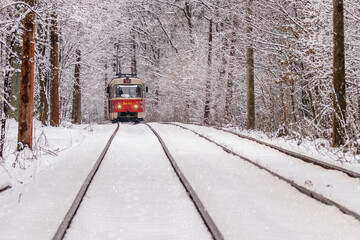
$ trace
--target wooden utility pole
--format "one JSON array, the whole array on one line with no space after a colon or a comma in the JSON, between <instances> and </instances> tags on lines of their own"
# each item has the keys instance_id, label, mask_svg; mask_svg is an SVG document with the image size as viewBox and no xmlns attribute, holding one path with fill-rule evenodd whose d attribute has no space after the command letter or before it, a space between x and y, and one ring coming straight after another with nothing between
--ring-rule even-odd
<instances>
[{"instance_id":1,"label":"wooden utility pole","mask_svg":"<svg viewBox=\"0 0 360 240\"><path fill-rule=\"evenodd\" d=\"M31 11L24 17L24 31L22 36L23 42L22 55L22 59L20 91L19 123L18 128L18 150L22 150L26 145L32 150L32 139L33 117L33 103L34 61L34 53L35 31L35 13ZM27 0L25 1L29 6L34 7L37 0Z\"/></svg>"},{"instance_id":2,"label":"wooden utility pole","mask_svg":"<svg viewBox=\"0 0 360 240\"><path fill-rule=\"evenodd\" d=\"M60 121L59 120L59 54L57 22L57 17L56 13L54 13L50 16L52 16L51 22L50 37L51 46L50 59L52 70L50 82L50 125L53 126L59 126Z\"/></svg>"},{"instance_id":3,"label":"wooden utility pole","mask_svg":"<svg viewBox=\"0 0 360 240\"><path fill-rule=\"evenodd\" d=\"M209 32L208 43L209 47L208 54L208 75L206 79L205 88L205 97L204 116L204 124L208 125L210 122L210 101L211 95L210 97L211 79L211 75L212 55L212 51L213 31L213 23L212 18L209 23Z\"/></svg>"},{"instance_id":4,"label":"wooden utility pole","mask_svg":"<svg viewBox=\"0 0 360 240\"><path fill-rule=\"evenodd\" d=\"M251 17L252 13L251 6L252 0L248 0L248 5L246 9L247 11L246 20L247 18L247 29L248 45L246 55L246 65L247 71L246 69L247 87L247 129L254 129L255 127L255 102L254 79L254 56L252 42L251 44L252 38L252 34Z\"/></svg>"},{"instance_id":5,"label":"wooden utility pole","mask_svg":"<svg viewBox=\"0 0 360 240\"><path fill-rule=\"evenodd\" d=\"M334 109L333 114L333 146L336 147L345 144L345 134L346 112L346 93L345 70L345 60L344 37L344 9L343 0L333 0L333 40L334 44L333 55L333 84L334 88L333 101L333 105Z\"/></svg>"},{"instance_id":6,"label":"wooden utility pole","mask_svg":"<svg viewBox=\"0 0 360 240\"><path fill-rule=\"evenodd\" d=\"M80 66L81 56L81 52L78 48L76 51L77 60L76 60L74 76L75 78L74 88L73 97L73 106L72 113L73 123L80 124L81 124L81 97L80 78Z\"/></svg>"}]
</instances>

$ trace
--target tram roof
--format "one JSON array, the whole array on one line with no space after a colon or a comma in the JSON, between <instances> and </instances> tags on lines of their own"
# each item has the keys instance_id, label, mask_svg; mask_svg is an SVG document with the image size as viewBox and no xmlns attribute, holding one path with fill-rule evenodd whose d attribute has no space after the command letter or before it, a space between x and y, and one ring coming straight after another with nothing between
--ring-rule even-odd
<instances>
[{"instance_id":1,"label":"tram roof","mask_svg":"<svg viewBox=\"0 0 360 240\"><path fill-rule=\"evenodd\" d=\"M145 84L145 82L134 75L130 74L121 74L121 75L114 77L109 84L109 85L124 84Z\"/></svg>"}]
</instances>

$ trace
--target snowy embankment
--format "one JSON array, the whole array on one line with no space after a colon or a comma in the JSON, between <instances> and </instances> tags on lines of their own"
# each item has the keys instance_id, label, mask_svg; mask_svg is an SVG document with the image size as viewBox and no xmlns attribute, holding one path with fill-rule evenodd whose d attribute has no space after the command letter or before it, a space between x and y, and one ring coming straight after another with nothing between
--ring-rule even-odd
<instances>
[{"instance_id":1,"label":"snowy embankment","mask_svg":"<svg viewBox=\"0 0 360 240\"><path fill-rule=\"evenodd\" d=\"M242 130L238 128L230 127L232 128L224 128L224 129L247 136L251 137L264 142L277 146L281 148L287 149L297 153L317 159L344 168L357 172L360 172L360 155L352 151L344 152L343 150L331 147L330 141L327 139L308 140L304 139L298 139L286 137L271 137L265 133L259 131L249 130Z\"/></svg>"},{"instance_id":2,"label":"snowy embankment","mask_svg":"<svg viewBox=\"0 0 360 240\"><path fill-rule=\"evenodd\" d=\"M33 141L33 150L26 149L20 152L16 151L17 142L18 124L15 120L11 119L7 121L6 132L6 140L4 148L4 160L0 161L0 186L17 186L34 180L36 176L59 160L58 156L60 156L67 151L73 151L76 147L81 145L83 141L86 137L91 136L98 130L96 125L73 125L64 123L62 127L55 128L42 126L40 122L34 120Z\"/></svg>"},{"instance_id":3,"label":"snowy embankment","mask_svg":"<svg viewBox=\"0 0 360 240\"><path fill-rule=\"evenodd\" d=\"M201 134L224 146L238 154L288 179L293 181L299 185L316 192L333 201L340 204L353 211L360 214L360 207L359 203L360 195L360 179L348 177L346 174L332 170L328 170L302 161L265 146L246 139L240 138L232 134L211 128L185 124L180 124ZM359 172L359 165L356 161L352 164L346 163L347 168L355 172Z\"/></svg>"},{"instance_id":4,"label":"snowy embankment","mask_svg":"<svg viewBox=\"0 0 360 240\"><path fill-rule=\"evenodd\" d=\"M15 121L10 121L7 130L7 140L5 162L1 163L3 169L8 171L7 179L1 183L10 182L14 187L0 194L0 227L1 239L52 239L58 227L73 201L84 180L96 161L107 141L115 129L117 125L82 125L56 128L48 127L42 127L37 123L34 129L34 142L33 151L25 150L20 153L16 152L16 141L17 125Z\"/></svg>"}]
</instances>

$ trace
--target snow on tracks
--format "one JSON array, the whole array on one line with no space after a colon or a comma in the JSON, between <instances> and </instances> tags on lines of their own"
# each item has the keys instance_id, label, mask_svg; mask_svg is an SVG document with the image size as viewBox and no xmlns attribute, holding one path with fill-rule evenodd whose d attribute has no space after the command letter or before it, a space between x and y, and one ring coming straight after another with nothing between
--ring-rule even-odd
<instances>
[{"instance_id":1,"label":"snow on tracks","mask_svg":"<svg viewBox=\"0 0 360 240\"><path fill-rule=\"evenodd\" d=\"M241 158L251 163L260 168L264 169L273 175L287 182L300 191L309 196L323 203L337 207L341 211L354 217L360 221L360 207L358 203L360 196L360 174L340 167L277 147L246 136L222 130L205 127L190 125L179 124L180 127L191 131L223 148L224 150Z\"/></svg>"},{"instance_id":2,"label":"snow on tracks","mask_svg":"<svg viewBox=\"0 0 360 240\"><path fill-rule=\"evenodd\" d=\"M180 182L174 172L158 140L148 127L142 124L136 125L121 124L119 132L114 139L83 201L66 234L64 239L152 239L157 240L182 239L211 239L211 235L206 228Z\"/></svg>"},{"instance_id":3,"label":"snow on tracks","mask_svg":"<svg viewBox=\"0 0 360 240\"><path fill-rule=\"evenodd\" d=\"M158 133L151 126L147 124L148 127L152 130L159 140L173 168L180 180L190 197L208 229L215 240L220 240L224 239L221 233L211 217L208 213L202 202L184 175L169 151L166 146L166 145Z\"/></svg>"},{"instance_id":4,"label":"snow on tracks","mask_svg":"<svg viewBox=\"0 0 360 240\"><path fill-rule=\"evenodd\" d=\"M336 208L322 204L300 193L289 185L265 171L224 152L223 149L203 139L188 131L175 126L155 124L152 125L161 135L182 170L195 190L226 239L237 239L242 238L259 239L357 239L360 235L360 223L355 219L342 213ZM271 159L271 153L275 150L266 150L263 145L263 149L256 149L268 163ZM253 147L244 141L241 145L244 151L250 151ZM226 145L239 146L237 140L233 139ZM203 127L203 132L213 133L211 129Z\"/></svg>"}]
</instances>

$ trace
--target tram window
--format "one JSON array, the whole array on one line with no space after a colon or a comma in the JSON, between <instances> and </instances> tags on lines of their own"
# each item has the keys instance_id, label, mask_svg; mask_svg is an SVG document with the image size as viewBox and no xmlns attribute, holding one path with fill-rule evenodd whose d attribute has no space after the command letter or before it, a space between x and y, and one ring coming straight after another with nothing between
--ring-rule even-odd
<instances>
[{"instance_id":1,"label":"tram window","mask_svg":"<svg viewBox=\"0 0 360 240\"><path fill-rule=\"evenodd\" d=\"M115 88L115 97L126 98L138 98L142 97L142 86L140 85L116 85Z\"/></svg>"}]
</instances>

